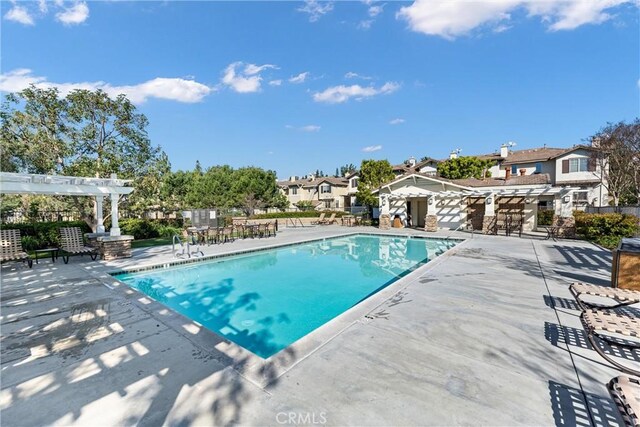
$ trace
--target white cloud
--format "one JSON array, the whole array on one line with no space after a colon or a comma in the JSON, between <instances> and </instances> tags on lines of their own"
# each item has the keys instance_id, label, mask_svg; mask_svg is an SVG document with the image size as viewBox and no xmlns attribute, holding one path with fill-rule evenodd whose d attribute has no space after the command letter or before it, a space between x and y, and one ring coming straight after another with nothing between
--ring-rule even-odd
<instances>
[{"instance_id":1,"label":"white cloud","mask_svg":"<svg viewBox=\"0 0 640 427\"><path fill-rule=\"evenodd\" d=\"M187 103L199 102L214 90L209 87L196 81L179 78L157 78L135 85L114 86L108 83L100 81L94 82L60 83L49 82L45 77L33 75L30 69L17 69L4 74L0 74L0 91L7 92L18 92L26 88L31 84L44 89L56 87L63 96L76 89L96 90L101 89L111 96L116 96L124 93L133 103L140 104L151 98L164 99Z\"/></svg>"},{"instance_id":2,"label":"white cloud","mask_svg":"<svg viewBox=\"0 0 640 427\"><path fill-rule=\"evenodd\" d=\"M247 64L245 68L244 73L247 75L253 75L258 74L264 70L267 69L277 69L278 67L274 65L270 64L266 64L259 66L258 66L254 64Z\"/></svg>"},{"instance_id":3,"label":"white cloud","mask_svg":"<svg viewBox=\"0 0 640 427\"><path fill-rule=\"evenodd\" d=\"M280 79L276 79L278 80L270 80L268 84L272 86L280 86L282 84L282 80Z\"/></svg>"},{"instance_id":4,"label":"white cloud","mask_svg":"<svg viewBox=\"0 0 640 427\"><path fill-rule=\"evenodd\" d=\"M295 127L291 125L285 125L285 128L305 132L316 132L320 131L321 127L322 126L314 125L308 125L300 127Z\"/></svg>"},{"instance_id":5,"label":"white cloud","mask_svg":"<svg viewBox=\"0 0 640 427\"><path fill-rule=\"evenodd\" d=\"M288 79L289 82L295 84L299 84L304 82L309 75L311 73L307 72L303 72L295 76L294 76Z\"/></svg>"},{"instance_id":6,"label":"white cloud","mask_svg":"<svg viewBox=\"0 0 640 427\"><path fill-rule=\"evenodd\" d=\"M390 121L389 124L394 125L396 125L401 124L405 122L405 119L399 118L397 118Z\"/></svg>"},{"instance_id":7,"label":"white cloud","mask_svg":"<svg viewBox=\"0 0 640 427\"><path fill-rule=\"evenodd\" d=\"M383 12L383 9L384 5L377 5L373 6L370 6L368 10L368 12L369 16L374 17L378 15Z\"/></svg>"},{"instance_id":8,"label":"white cloud","mask_svg":"<svg viewBox=\"0 0 640 427\"><path fill-rule=\"evenodd\" d=\"M587 24L598 24L610 19L611 15L605 11L621 4L634 2L634 0L549 0L545 1L531 0L479 0L471 2L462 0L416 0L412 5L400 8L396 15L396 19L403 19L407 21L411 30L429 35L439 36L449 40L468 34L472 31L482 27L488 27L497 28L497 32L508 29L507 23L511 18L511 13L519 9L525 9L530 17L540 17L543 22L547 22L551 31L568 30Z\"/></svg>"},{"instance_id":9,"label":"white cloud","mask_svg":"<svg viewBox=\"0 0 640 427\"><path fill-rule=\"evenodd\" d=\"M362 151L365 152L373 152L378 151L382 149L382 145L374 145L372 146L368 146L363 148Z\"/></svg>"},{"instance_id":10,"label":"white cloud","mask_svg":"<svg viewBox=\"0 0 640 427\"><path fill-rule=\"evenodd\" d=\"M365 80L371 80L372 78L372 77L361 75L357 73L353 72L347 72L344 77L347 79L357 78Z\"/></svg>"},{"instance_id":11,"label":"white cloud","mask_svg":"<svg viewBox=\"0 0 640 427\"><path fill-rule=\"evenodd\" d=\"M48 12L47 0L39 0L38 3L38 7L40 12L44 14Z\"/></svg>"},{"instance_id":12,"label":"white cloud","mask_svg":"<svg viewBox=\"0 0 640 427\"><path fill-rule=\"evenodd\" d=\"M343 86L345 85L330 87L321 92L314 93L313 96L314 101L333 104L346 102L352 98L360 100L383 94L389 94L394 92L399 89L400 85L394 82L388 82L379 88L375 88L374 86L363 87L359 85Z\"/></svg>"},{"instance_id":13,"label":"white cloud","mask_svg":"<svg viewBox=\"0 0 640 427\"><path fill-rule=\"evenodd\" d=\"M89 8L85 2L76 2L73 6L69 8L65 8L65 10L56 14L56 19L66 25L75 25L80 24L87 20L89 16Z\"/></svg>"},{"instance_id":14,"label":"white cloud","mask_svg":"<svg viewBox=\"0 0 640 427\"><path fill-rule=\"evenodd\" d=\"M309 14L309 21L314 22L318 21L322 16L332 11L334 6L332 1L326 1L326 2L314 0L305 0L304 6L298 8L297 11L302 12Z\"/></svg>"},{"instance_id":15,"label":"white cloud","mask_svg":"<svg viewBox=\"0 0 640 427\"><path fill-rule=\"evenodd\" d=\"M369 30L374 21L375 20L371 19L369 20L364 20L359 22L357 26L358 29Z\"/></svg>"},{"instance_id":16,"label":"white cloud","mask_svg":"<svg viewBox=\"0 0 640 427\"><path fill-rule=\"evenodd\" d=\"M20 23L24 25L34 25L35 23L33 18L29 12L25 7L14 4L12 8L4 15L4 19Z\"/></svg>"},{"instance_id":17,"label":"white cloud","mask_svg":"<svg viewBox=\"0 0 640 427\"><path fill-rule=\"evenodd\" d=\"M259 74L264 70L270 68L277 68L275 65L267 64L259 66L254 64L246 64L243 71L238 70L245 64L242 62L234 62L225 69L222 79L222 83L228 86L238 93L251 93L260 91L262 78Z\"/></svg>"}]
</instances>

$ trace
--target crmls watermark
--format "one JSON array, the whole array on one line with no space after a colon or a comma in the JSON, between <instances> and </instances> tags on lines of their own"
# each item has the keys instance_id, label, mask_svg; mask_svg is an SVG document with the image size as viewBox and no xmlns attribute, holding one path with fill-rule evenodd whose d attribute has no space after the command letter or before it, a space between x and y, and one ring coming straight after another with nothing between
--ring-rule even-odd
<instances>
[{"instance_id":1,"label":"crmls watermark","mask_svg":"<svg viewBox=\"0 0 640 427\"><path fill-rule=\"evenodd\" d=\"M276 423L283 425L323 425L327 423L326 412L295 412L280 412L276 414Z\"/></svg>"}]
</instances>

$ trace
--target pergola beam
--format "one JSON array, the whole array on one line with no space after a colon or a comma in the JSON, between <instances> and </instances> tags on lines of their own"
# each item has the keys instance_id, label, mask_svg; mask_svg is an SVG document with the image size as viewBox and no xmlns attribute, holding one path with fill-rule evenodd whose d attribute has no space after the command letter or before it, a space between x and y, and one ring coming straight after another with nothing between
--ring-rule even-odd
<instances>
[{"instance_id":1,"label":"pergola beam","mask_svg":"<svg viewBox=\"0 0 640 427\"><path fill-rule=\"evenodd\" d=\"M132 181L117 179L114 173L110 178L95 178L52 175L27 174L0 172L0 194L22 194L70 196L87 196L96 198L98 231L104 232L103 220L102 203L105 196L111 196L112 220L111 236L120 236L120 230L118 224L118 200L121 195L129 194L135 189L127 185Z\"/></svg>"}]
</instances>

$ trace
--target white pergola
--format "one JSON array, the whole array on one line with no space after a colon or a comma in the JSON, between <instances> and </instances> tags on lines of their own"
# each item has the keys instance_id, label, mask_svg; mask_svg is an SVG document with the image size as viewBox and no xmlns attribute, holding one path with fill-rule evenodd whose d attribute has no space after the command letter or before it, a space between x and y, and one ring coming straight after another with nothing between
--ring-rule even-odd
<instances>
[{"instance_id":1,"label":"white pergola","mask_svg":"<svg viewBox=\"0 0 640 427\"><path fill-rule=\"evenodd\" d=\"M110 236L120 236L120 230L118 220L118 202L120 195L129 194L135 189L128 185L132 180L118 179L114 173L110 178L98 178L50 175L15 173L0 172L0 193L7 194L61 195L72 196L82 196L95 197L97 209L97 232L104 232L103 203L104 197L111 196L111 216L112 226L110 232Z\"/></svg>"},{"instance_id":2,"label":"white pergola","mask_svg":"<svg viewBox=\"0 0 640 427\"><path fill-rule=\"evenodd\" d=\"M422 190L418 192L403 192L402 189L387 195L388 200L401 200L409 198L430 197L435 196L447 198L472 197L489 197L493 196L500 197L532 197L564 195L580 189L571 187L559 187L547 186L540 188L517 188L501 189L497 188L464 190L458 191L436 191Z\"/></svg>"}]
</instances>

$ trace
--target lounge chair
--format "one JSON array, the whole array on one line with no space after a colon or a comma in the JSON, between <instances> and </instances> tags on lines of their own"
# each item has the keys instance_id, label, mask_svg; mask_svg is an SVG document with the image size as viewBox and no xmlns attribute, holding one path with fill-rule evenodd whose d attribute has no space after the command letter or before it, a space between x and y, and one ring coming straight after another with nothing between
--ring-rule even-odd
<instances>
[{"instance_id":1,"label":"lounge chair","mask_svg":"<svg viewBox=\"0 0 640 427\"><path fill-rule=\"evenodd\" d=\"M29 263L28 264L29 268L32 268L33 261L32 261L27 253L22 249L20 231L16 229L2 229L0 232L0 262L17 260Z\"/></svg>"},{"instance_id":2,"label":"lounge chair","mask_svg":"<svg viewBox=\"0 0 640 427\"><path fill-rule=\"evenodd\" d=\"M588 340L596 351L601 356L610 363L622 371L633 375L640 376L640 371L628 367L616 361L604 351L600 346L601 342L606 342L630 351L640 348L640 341L632 342L628 340L619 338L618 335L640 339L640 318L623 315L610 311L587 309L582 312L580 318L587 333Z\"/></svg>"},{"instance_id":3,"label":"lounge chair","mask_svg":"<svg viewBox=\"0 0 640 427\"><path fill-rule=\"evenodd\" d=\"M317 221L312 221L311 224L322 224L326 215L326 213L322 212L324 213L321 213Z\"/></svg>"},{"instance_id":4,"label":"lounge chair","mask_svg":"<svg viewBox=\"0 0 640 427\"><path fill-rule=\"evenodd\" d=\"M630 427L635 427L640 425L640 382L637 378L622 376L618 376L610 381L607 385L610 394L617 406L626 425Z\"/></svg>"},{"instance_id":5,"label":"lounge chair","mask_svg":"<svg viewBox=\"0 0 640 427\"><path fill-rule=\"evenodd\" d=\"M89 254L92 260L96 260L98 253L97 248L86 246L84 244L81 228L77 227L62 227L60 230L60 250L63 252L62 257L65 264L67 264L71 254L81 254L79 255Z\"/></svg>"},{"instance_id":6,"label":"lounge chair","mask_svg":"<svg viewBox=\"0 0 640 427\"><path fill-rule=\"evenodd\" d=\"M590 308L616 308L637 303L640 303L640 291L600 286L578 282L575 282L570 285L570 291L578 304L583 310ZM616 305L605 305L587 302L579 298L582 294L611 299L615 301Z\"/></svg>"},{"instance_id":7,"label":"lounge chair","mask_svg":"<svg viewBox=\"0 0 640 427\"><path fill-rule=\"evenodd\" d=\"M321 222L319 222L319 224L324 225L329 225L334 223L337 221L335 220L336 214L334 213L333 212L329 218L324 220Z\"/></svg>"}]
</instances>

